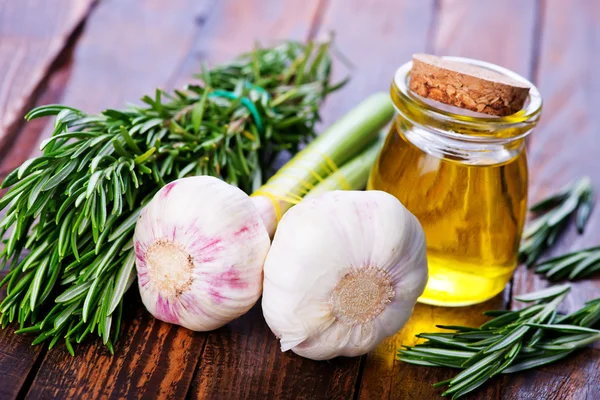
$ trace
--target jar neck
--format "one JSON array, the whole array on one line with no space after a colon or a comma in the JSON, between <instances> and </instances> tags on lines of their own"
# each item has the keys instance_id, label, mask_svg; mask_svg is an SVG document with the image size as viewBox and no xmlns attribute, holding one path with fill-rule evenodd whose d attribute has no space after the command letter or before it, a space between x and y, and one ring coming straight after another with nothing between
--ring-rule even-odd
<instances>
[{"instance_id":1,"label":"jar neck","mask_svg":"<svg viewBox=\"0 0 600 400\"><path fill-rule=\"evenodd\" d=\"M427 126L416 124L399 114L394 121L396 130L407 140L422 151L438 158L454 161L473 166L487 166L507 163L522 153L525 148L525 138L499 141L470 141L449 137Z\"/></svg>"},{"instance_id":2,"label":"jar neck","mask_svg":"<svg viewBox=\"0 0 600 400\"><path fill-rule=\"evenodd\" d=\"M409 74L412 67L412 62L406 63L397 70L391 89L391 95L398 115L395 121L396 127L411 143L428 153L442 158L446 158L473 165L489 165L507 162L518 155L524 148L525 137L530 133L539 120L542 103L539 93L533 84L524 78L510 71L495 65L468 59L448 57L453 60L472 64L499 72L530 86L529 96L524 108L515 114L505 117L496 117L476 113L420 98L408 89Z\"/></svg>"}]
</instances>

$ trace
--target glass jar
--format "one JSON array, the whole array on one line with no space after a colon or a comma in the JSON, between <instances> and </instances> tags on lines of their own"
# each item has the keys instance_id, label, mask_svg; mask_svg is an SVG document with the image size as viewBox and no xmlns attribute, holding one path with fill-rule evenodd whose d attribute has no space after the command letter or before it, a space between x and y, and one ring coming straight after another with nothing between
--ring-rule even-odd
<instances>
[{"instance_id":1,"label":"glass jar","mask_svg":"<svg viewBox=\"0 0 600 400\"><path fill-rule=\"evenodd\" d=\"M408 89L412 61L397 69L391 89L391 94L397 113L378 159L371 173L368 188L386 191L397 197L420 221L425 231L429 269L429 282L419 302L445 306L461 306L483 302L502 291L518 262L518 250L526 215L528 178L525 138L532 130L540 117L542 101L538 91L528 80L502 67L475 60L453 57L446 57L450 60L471 64L498 72L530 86L529 96L522 110L510 116L496 117L471 112L421 98Z\"/></svg>"}]
</instances>

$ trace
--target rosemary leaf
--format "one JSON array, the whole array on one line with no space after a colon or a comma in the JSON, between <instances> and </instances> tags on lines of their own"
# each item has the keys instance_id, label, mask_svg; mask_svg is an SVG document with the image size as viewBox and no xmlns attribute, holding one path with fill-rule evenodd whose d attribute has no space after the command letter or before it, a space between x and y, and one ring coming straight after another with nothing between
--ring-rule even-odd
<instances>
[{"instance_id":1,"label":"rosemary leaf","mask_svg":"<svg viewBox=\"0 0 600 400\"><path fill-rule=\"evenodd\" d=\"M531 302L549 299L555 298L557 296L565 293L570 290L570 285L566 285L554 286L534 292L526 294L515 296L515 299L521 302Z\"/></svg>"},{"instance_id":2,"label":"rosemary leaf","mask_svg":"<svg viewBox=\"0 0 600 400\"><path fill-rule=\"evenodd\" d=\"M588 276L599 270L600 270L600 246L594 246L586 249L570 252L557 257L547 259L535 265L534 271L538 274L544 275L548 280L558 280L566 278L570 280L574 280Z\"/></svg>"},{"instance_id":3,"label":"rosemary leaf","mask_svg":"<svg viewBox=\"0 0 600 400\"><path fill-rule=\"evenodd\" d=\"M565 351L563 352L557 352L551 353L550 351L547 355L527 358L524 359L519 362L514 364L502 371L502 373L508 374L509 373L513 373L542 366L547 364L552 363L568 356L572 351Z\"/></svg>"},{"instance_id":4,"label":"rosemary leaf","mask_svg":"<svg viewBox=\"0 0 600 400\"><path fill-rule=\"evenodd\" d=\"M529 266L533 266L545 250L552 246L557 238L567 227L572 216L575 216L576 228L582 234L592 211L594 199L594 191L589 177L584 177L568 185L557 193L533 205L530 210L538 215L529 224L524 231L521 245L519 251L519 258ZM557 270L553 274L562 274Z\"/></svg>"}]
</instances>

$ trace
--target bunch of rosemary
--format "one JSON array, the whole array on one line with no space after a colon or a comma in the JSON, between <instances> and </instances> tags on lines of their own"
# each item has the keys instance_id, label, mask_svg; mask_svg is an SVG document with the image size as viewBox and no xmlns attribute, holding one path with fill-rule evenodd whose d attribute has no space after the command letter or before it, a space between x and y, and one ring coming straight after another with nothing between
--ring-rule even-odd
<instances>
[{"instance_id":1,"label":"bunch of rosemary","mask_svg":"<svg viewBox=\"0 0 600 400\"><path fill-rule=\"evenodd\" d=\"M72 354L72 341L81 342L90 332L101 336L110 349L119 331L124 293L134 280L134 253L131 240L135 223L142 206L164 184L181 177L200 174L216 176L249 192L260 185L273 161L282 150L296 152L300 144L313 136L320 104L326 95L341 85L330 86L331 59L329 43L320 44L288 42L277 47L257 50L243 55L231 63L211 69L202 68L201 83L170 94L158 89L153 97L143 96L144 106L119 110L109 109L98 115L89 115L70 107L54 105L40 107L27 114L27 119L56 115L53 136L42 144L43 155L26 162L6 178L1 187L10 189L0 201L0 209L6 209L6 214L0 223L0 237L7 236L1 255L0 271L9 263L10 270L0 286L5 286L7 295L0 305L0 320L3 327L16 319L20 325L18 332L38 333L34 345L50 339L50 348L62 337Z\"/></svg>"},{"instance_id":2,"label":"bunch of rosemary","mask_svg":"<svg viewBox=\"0 0 600 400\"><path fill-rule=\"evenodd\" d=\"M583 233L586 224L589 219L592 210L594 198L593 188L589 177L584 177L568 185L557 193L533 205L529 210L539 215L526 227L523 233L523 239L519 251L519 257L528 266L533 265L547 248L552 246L556 239L569 223L571 216L575 215L576 226L579 233Z\"/></svg>"},{"instance_id":3,"label":"bunch of rosemary","mask_svg":"<svg viewBox=\"0 0 600 400\"><path fill-rule=\"evenodd\" d=\"M600 298L587 302L583 308L568 315L562 315L557 312L557 307L564 299L570 289L569 285L553 286L538 292L515 297L517 300L534 304L517 311L502 310L485 312L485 315L496 317L478 328L458 326L438 326L442 328L456 331L445 333L424 333L416 336L428 340L421 344L399 350L399 359L408 363L425 366L443 366L464 369L453 378L433 385L449 387L442 395L452 394L454 399L462 396L474 390L499 373L512 373L551 363L567 356L576 350L600 339L600 330L588 328L600 320Z\"/></svg>"}]
</instances>

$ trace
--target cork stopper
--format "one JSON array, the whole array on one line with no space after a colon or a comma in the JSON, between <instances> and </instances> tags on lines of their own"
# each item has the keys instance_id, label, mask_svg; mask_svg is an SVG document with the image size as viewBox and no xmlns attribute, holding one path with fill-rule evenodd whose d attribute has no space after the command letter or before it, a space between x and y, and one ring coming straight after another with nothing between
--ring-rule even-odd
<instances>
[{"instance_id":1,"label":"cork stopper","mask_svg":"<svg viewBox=\"0 0 600 400\"><path fill-rule=\"evenodd\" d=\"M530 89L528 85L496 72L482 67L460 62L447 60L433 55L425 54L415 54L411 71L409 89L419 95L440 102L472 111L497 116L505 116L513 114L522 109Z\"/></svg>"}]
</instances>

